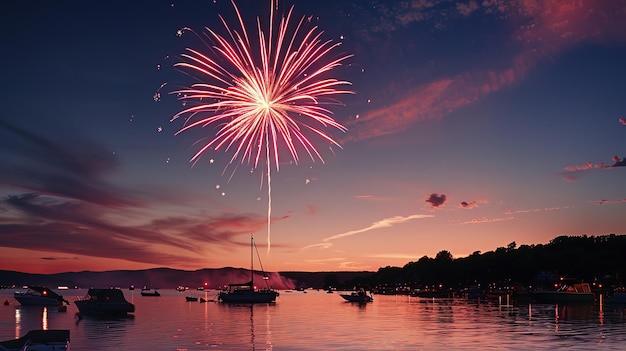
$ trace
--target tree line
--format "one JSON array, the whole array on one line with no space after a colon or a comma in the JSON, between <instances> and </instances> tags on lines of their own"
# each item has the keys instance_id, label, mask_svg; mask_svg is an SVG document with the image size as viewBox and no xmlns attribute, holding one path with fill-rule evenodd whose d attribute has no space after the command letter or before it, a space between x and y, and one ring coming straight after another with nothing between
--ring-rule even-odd
<instances>
[{"instance_id":1,"label":"tree line","mask_svg":"<svg viewBox=\"0 0 626 351\"><path fill-rule=\"evenodd\" d=\"M558 236L547 244L523 245L519 246L513 241L505 247L499 247L495 250L482 253L477 251L466 257L454 258L448 250L442 250L433 258L425 256L414 262L409 262L402 267L387 266L368 276L355 278L345 285L361 286L365 285L373 287L388 286L416 287L423 286L439 286L451 289L459 289L470 286L509 286L513 285L538 287L552 285L561 278L570 278L608 288L623 286L626 269L626 235L609 234L600 236Z\"/></svg>"}]
</instances>

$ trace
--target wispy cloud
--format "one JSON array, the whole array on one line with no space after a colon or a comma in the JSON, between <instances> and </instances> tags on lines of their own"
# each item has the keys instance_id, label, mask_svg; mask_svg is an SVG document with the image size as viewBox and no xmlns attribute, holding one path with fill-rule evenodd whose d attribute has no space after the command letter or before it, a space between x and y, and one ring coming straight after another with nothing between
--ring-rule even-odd
<instances>
[{"instance_id":1,"label":"wispy cloud","mask_svg":"<svg viewBox=\"0 0 626 351\"><path fill-rule=\"evenodd\" d=\"M391 32L403 29L411 22L431 21L434 31L446 30L446 23L464 20L476 13L490 15L504 22L520 25L509 33L509 42L517 45L502 45L517 50L512 53L502 51L498 66L469 68L464 72L450 76L440 76L417 87L407 86L400 89L402 93L387 105L375 108L360 114L359 118L346 123L351 132L343 136L343 142L363 140L387 135L406 130L407 126L419 121L438 119L452 112L482 99L492 93L518 83L539 63L552 58L559 53L582 43L599 42L608 39L626 41L626 24L611 13L625 11L626 5L622 2L583 0L574 2L568 1L510 1L491 0L487 1L471 1L467 3L454 5L446 1L430 1L414 2L409 6L382 4L376 8L379 16L363 23L378 23L378 26L370 26L361 32L364 38L373 38L375 32ZM358 15L371 17L370 11L363 9Z\"/></svg>"},{"instance_id":2,"label":"wispy cloud","mask_svg":"<svg viewBox=\"0 0 626 351\"><path fill-rule=\"evenodd\" d=\"M480 218L476 218L468 221L460 223L462 224L481 224L486 223L499 222L512 220L515 218L513 217L509 217L491 218L484 217Z\"/></svg>"},{"instance_id":3,"label":"wispy cloud","mask_svg":"<svg viewBox=\"0 0 626 351\"><path fill-rule=\"evenodd\" d=\"M474 218L464 222L459 223L462 224L478 224L508 221L516 219L516 215L521 215L533 213L546 212L568 209L572 208L573 206L566 205L562 206L546 207L529 209L511 210L506 210L502 213L506 216L504 217L491 217L493 218L486 217Z\"/></svg>"},{"instance_id":4,"label":"wispy cloud","mask_svg":"<svg viewBox=\"0 0 626 351\"><path fill-rule=\"evenodd\" d=\"M149 210L162 205L171 205L171 195L151 190L149 185L130 189L118 186L108 181L107 176L116 174L119 164L112 152L101 145L76 138L69 143L40 136L0 119L0 139L12 141L11 155L3 158L0 168L0 186L15 193L0 199L0 247L37 250L61 254L64 256L47 256L41 259L58 260L69 255L119 259L161 266L178 266L182 263L199 268L206 266L208 253L249 246L248 240L239 240L265 227L266 219L258 215L225 213L208 216L201 214L199 210L189 206L189 213L184 216L155 217ZM184 197L190 194L180 194L178 200L184 207ZM9 150L3 149L0 153L4 155Z\"/></svg>"},{"instance_id":5,"label":"wispy cloud","mask_svg":"<svg viewBox=\"0 0 626 351\"><path fill-rule=\"evenodd\" d=\"M390 227L395 225L404 223L412 220L419 219L434 217L433 215L417 214L406 216L396 216L380 220L373 223L370 226L359 229L346 232L334 235L323 239L324 243L330 241L355 235L364 233L378 229Z\"/></svg>"},{"instance_id":6,"label":"wispy cloud","mask_svg":"<svg viewBox=\"0 0 626 351\"><path fill-rule=\"evenodd\" d=\"M608 205L613 204L626 203L626 198L623 199L612 200L608 200L605 199L594 201L595 204L600 205Z\"/></svg>"},{"instance_id":7,"label":"wispy cloud","mask_svg":"<svg viewBox=\"0 0 626 351\"><path fill-rule=\"evenodd\" d=\"M383 253L381 254L369 255L368 257L378 258L393 259L414 259L416 258L424 256L422 255L415 254L399 253Z\"/></svg>"},{"instance_id":8,"label":"wispy cloud","mask_svg":"<svg viewBox=\"0 0 626 351\"><path fill-rule=\"evenodd\" d=\"M488 200L484 199L478 199L480 200L466 201L462 201L459 205L460 208L467 209L472 209L478 207L479 207L480 204L487 204L488 202Z\"/></svg>"},{"instance_id":9,"label":"wispy cloud","mask_svg":"<svg viewBox=\"0 0 626 351\"><path fill-rule=\"evenodd\" d=\"M572 182L576 181L582 172L593 170L602 169L604 170L617 168L622 167L626 167L626 160L618 156L612 156L613 164L606 164L605 162L595 163L588 162L582 165L568 166L565 167L565 172L557 173L561 178L566 181Z\"/></svg>"},{"instance_id":10,"label":"wispy cloud","mask_svg":"<svg viewBox=\"0 0 626 351\"><path fill-rule=\"evenodd\" d=\"M0 163L0 186L6 186L24 191L82 201L106 207L130 206L139 204L138 194L115 186L105 181L104 177L115 172L118 167L118 162L113 153L102 146L92 142L81 140L79 136L70 141L62 142L51 140L30 132L0 119L0 137L15 140L11 148L12 157L7 157L8 162Z\"/></svg>"},{"instance_id":11,"label":"wispy cloud","mask_svg":"<svg viewBox=\"0 0 626 351\"><path fill-rule=\"evenodd\" d=\"M317 259L306 259L305 262L315 264L323 264L331 262L340 262L345 260L345 258L341 257L331 257L333 258Z\"/></svg>"},{"instance_id":12,"label":"wispy cloud","mask_svg":"<svg viewBox=\"0 0 626 351\"><path fill-rule=\"evenodd\" d=\"M532 209L514 210L516 211L509 210L505 211L505 214L521 214L528 213L541 212L554 211L559 210L565 208L570 208L570 206L565 206L563 207L552 207L536 208Z\"/></svg>"},{"instance_id":13,"label":"wispy cloud","mask_svg":"<svg viewBox=\"0 0 626 351\"><path fill-rule=\"evenodd\" d=\"M392 199L388 197L384 197L376 195L355 195L354 198L359 200L370 201L374 201L387 202L392 200Z\"/></svg>"}]
</instances>

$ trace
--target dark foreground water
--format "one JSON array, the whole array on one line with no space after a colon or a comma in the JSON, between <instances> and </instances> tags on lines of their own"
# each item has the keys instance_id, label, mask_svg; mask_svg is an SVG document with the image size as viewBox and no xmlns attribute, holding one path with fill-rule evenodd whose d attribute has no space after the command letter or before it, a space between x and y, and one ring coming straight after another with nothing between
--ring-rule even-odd
<instances>
[{"instance_id":1,"label":"dark foreground water","mask_svg":"<svg viewBox=\"0 0 626 351\"><path fill-rule=\"evenodd\" d=\"M31 329L70 329L71 350L375 350L626 350L626 305L597 304L580 306L530 305L509 306L493 302L469 302L463 299L439 300L377 295L374 302L363 306L344 302L337 293L329 294L324 291L282 292L276 303L269 305L230 305L214 302L186 302L185 295L192 295L214 299L216 291L180 293L174 290L161 290L162 297L141 297L138 291L124 291L128 300L136 304L136 311L133 318L113 320L76 319L77 309L73 303L64 314L55 308L21 306L12 297L13 290L0 291L0 300L9 300L10 306L0 305L0 340L7 340L21 336ZM71 302L85 294L86 290L60 291Z\"/></svg>"}]
</instances>

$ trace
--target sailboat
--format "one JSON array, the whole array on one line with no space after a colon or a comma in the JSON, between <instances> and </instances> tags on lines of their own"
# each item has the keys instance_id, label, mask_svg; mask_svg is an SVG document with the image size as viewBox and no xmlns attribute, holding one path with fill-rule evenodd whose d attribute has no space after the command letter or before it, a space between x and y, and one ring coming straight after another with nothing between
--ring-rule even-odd
<instances>
[{"instance_id":1,"label":"sailboat","mask_svg":"<svg viewBox=\"0 0 626 351\"><path fill-rule=\"evenodd\" d=\"M268 278L263 270L263 279L265 280L267 288L263 289L258 289L254 284L254 249L256 248L253 237L251 235L251 267L250 271L251 277L250 281L245 283L229 284L227 289L218 293L218 300L225 303L269 303L274 302L279 294L276 290L271 289L267 283Z\"/></svg>"}]
</instances>

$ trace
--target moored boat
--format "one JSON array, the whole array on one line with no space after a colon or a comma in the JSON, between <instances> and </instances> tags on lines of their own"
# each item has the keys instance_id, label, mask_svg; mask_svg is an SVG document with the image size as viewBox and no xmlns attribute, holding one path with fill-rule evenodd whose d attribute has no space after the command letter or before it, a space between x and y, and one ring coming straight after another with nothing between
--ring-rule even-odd
<instances>
[{"instance_id":1,"label":"moored boat","mask_svg":"<svg viewBox=\"0 0 626 351\"><path fill-rule=\"evenodd\" d=\"M364 289L359 289L359 291L357 292L353 292L349 294L340 294L341 297L345 300L349 302L364 303L373 302L373 297L371 293L367 294Z\"/></svg>"},{"instance_id":2,"label":"moored boat","mask_svg":"<svg viewBox=\"0 0 626 351\"><path fill-rule=\"evenodd\" d=\"M62 297L64 296L58 294L52 290L46 287L40 286L30 286L25 292L17 291L14 293L14 297L20 304L25 305L55 306L61 306L64 302L68 304L70 303Z\"/></svg>"},{"instance_id":3,"label":"moored boat","mask_svg":"<svg viewBox=\"0 0 626 351\"><path fill-rule=\"evenodd\" d=\"M251 267L250 271L251 275L251 280L245 283L229 284L227 289L220 292L217 297L221 302L227 303L273 303L280 294L275 290L271 289L267 283L268 277L263 273L263 277L267 287L264 289L258 289L254 284L254 251L255 246L253 237L251 237Z\"/></svg>"},{"instance_id":4,"label":"moored boat","mask_svg":"<svg viewBox=\"0 0 626 351\"><path fill-rule=\"evenodd\" d=\"M0 342L0 351L66 351L70 350L70 330L31 330L20 338L6 341Z\"/></svg>"},{"instance_id":5,"label":"moored boat","mask_svg":"<svg viewBox=\"0 0 626 351\"><path fill-rule=\"evenodd\" d=\"M272 289L259 289L253 285L253 281L248 283L238 284L229 284L227 290L223 291L218 294L218 299L223 302L228 303L269 303L274 302L279 294L278 292Z\"/></svg>"},{"instance_id":6,"label":"moored boat","mask_svg":"<svg viewBox=\"0 0 626 351\"><path fill-rule=\"evenodd\" d=\"M562 282L562 284L555 290L539 290L530 292L531 300L537 303L593 303L595 300L595 295L591 290L589 283Z\"/></svg>"},{"instance_id":7,"label":"moored boat","mask_svg":"<svg viewBox=\"0 0 626 351\"><path fill-rule=\"evenodd\" d=\"M193 302L198 301L198 297L190 296L186 296L186 301Z\"/></svg>"},{"instance_id":8,"label":"moored boat","mask_svg":"<svg viewBox=\"0 0 626 351\"><path fill-rule=\"evenodd\" d=\"M115 317L124 316L135 311L135 306L126 300L121 289L100 289L90 288L87 294L83 299L75 301L77 307L80 315L84 315L106 317Z\"/></svg>"},{"instance_id":9,"label":"moored boat","mask_svg":"<svg viewBox=\"0 0 626 351\"><path fill-rule=\"evenodd\" d=\"M161 296L159 292L156 290L152 291L141 291L141 296L149 296L156 297Z\"/></svg>"}]
</instances>

